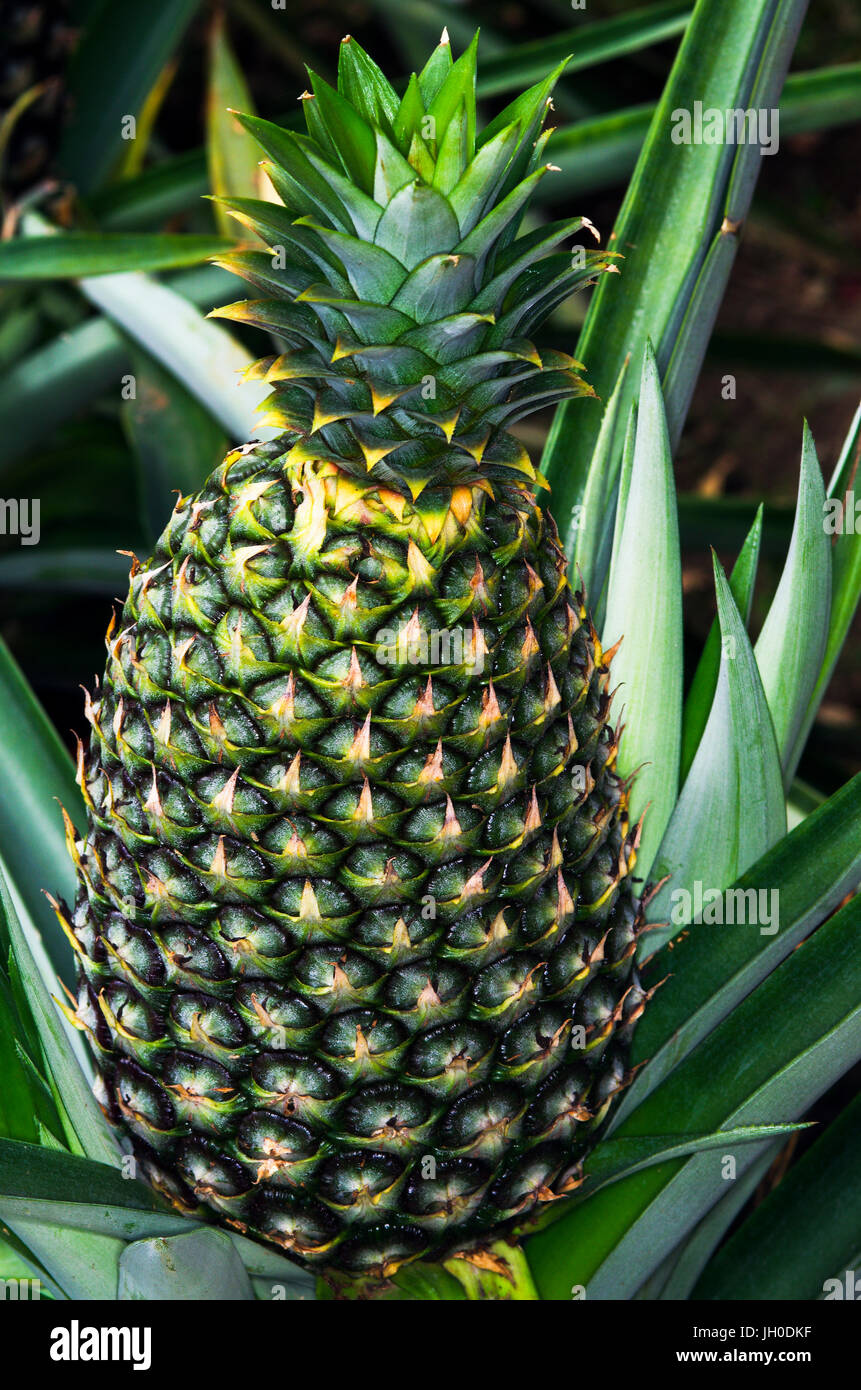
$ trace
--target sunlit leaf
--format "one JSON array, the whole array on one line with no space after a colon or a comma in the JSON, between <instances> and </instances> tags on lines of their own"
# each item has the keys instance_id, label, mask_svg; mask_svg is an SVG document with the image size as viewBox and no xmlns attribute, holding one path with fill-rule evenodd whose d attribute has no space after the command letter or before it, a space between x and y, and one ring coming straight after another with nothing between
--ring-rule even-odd
<instances>
[{"instance_id":1,"label":"sunlit leaf","mask_svg":"<svg viewBox=\"0 0 861 1390\"><path fill-rule=\"evenodd\" d=\"M236 111L254 115L254 105L247 82L229 43L223 13L216 12L211 25L209 51L209 69L206 108L207 150L211 190L218 197L260 197L263 190L263 176L259 166L261 149L236 117ZM224 237L233 239L236 235L236 223L216 202L214 212L218 228Z\"/></svg>"}]
</instances>

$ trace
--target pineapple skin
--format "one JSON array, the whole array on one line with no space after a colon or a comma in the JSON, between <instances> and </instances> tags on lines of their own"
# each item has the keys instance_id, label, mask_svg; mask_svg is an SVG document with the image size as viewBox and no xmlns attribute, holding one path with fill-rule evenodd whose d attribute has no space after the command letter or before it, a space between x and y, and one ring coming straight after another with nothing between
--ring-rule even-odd
<instances>
[{"instance_id":1,"label":"pineapple skin","mask_svg":"<svg viewBox=\"0 0 861 1390\"><path fill-rule=\"evenodd\" d=\"M230 453L196 497L181 498L150 561L134 565L123 617L109 629L105 681L86 707L93 734L78 767L89 820L84 841L68 832L80 886L73 912L57 905L80 964L77 1021L97 1054L102 1105L137 1154L143 1173L185 1211L209 1214L307 1264L373 1278L530 1220L578 1183L578 1167L626 1074L627 1043L645 1000L634 965L640 922L631 883L636 851L610 718L609 669L580 596L572 591L554 525L532 495L541 480L511 426L535 409L589 391L567 354L536 347L529 337L558 303L613 264L607 253L551 250L589 223L575 217L518 234L530 193L553 169L542 162L555 72L476 132L476 42L455 62L446 36L401 98L354 39L340 45L337 92L314 74L303 98L307 137L243 116L269 158L265 166L282 204L234 198L225 203L269 250L241 249L221 259L265 296L221 309L220 316L269 329L282 350L248 372L273 386L264 421L284 434Z\"/></svg>"},{"instance_id":2,"label":"pineapple skin","mask_svg":"<svg viewBox=\"0 0 861 1390\"><path fill-rule=\"evenodd\" d=\"M433 542L410 503L321 464L295 476L278 441L233 451L196 497L181 498L151 560L134 568L120 625L109 629L105 683L86 707L93 737L78 765L89 817L85 844L69 836L81 887L68 928L79 966L78 1018L97 1054L104 1110L130 1143L147 1178L189 1212L205 1208L236 1229L274 1244L301 1262L384 1276L412 1257L461 1245L565 1193L626 1073L627 1044L644 999L633 960L640 921L630 887L637 835L628 828L626 788L613 768L618 740L609 722L609 670L580 598L572 593L553 524L525 492L490 507L480 490Z\"/></svg>"}]
</instances>

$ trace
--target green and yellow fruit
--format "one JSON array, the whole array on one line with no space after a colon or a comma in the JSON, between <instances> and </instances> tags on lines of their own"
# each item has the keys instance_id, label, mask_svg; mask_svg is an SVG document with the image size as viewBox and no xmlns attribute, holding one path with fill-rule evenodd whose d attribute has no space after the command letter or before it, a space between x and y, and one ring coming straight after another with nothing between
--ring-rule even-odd
<instances>
[{"instance_id":1,"label":"green and yellow fruit","mask_svg":"<svg viewBox=\"0 0 861 1390\"><path fill-rule=\"evenodd\" d=\"M231 452L196 496L181 498L149 562L134 566L122 620L109 630L105 681L88 706L92 744L78 765L90 821L85 842L72 844L81 890L67 923L81 970L77 1018L97 1052L104 1109L131 1142L145 1175L187 1209L203 1208L306 1263L377 1276L428 1252L458 1249L507 1223L524 1221L577 1182L577 1167L625 1078L628 1041L645 999L633 964L640 919L631 886L637 839L616 765L608 658L570 581L552 520L535 503L536 472L509 426L533 409L586 390L570 357L536 349L528 337L559 301L608 265L606 256L550 249L583 225L577 218L517 235L532 188L548 174L542 155L552 78L524 94L476 138L474 46L454 64L446 37L401 100L354 40L342 44L337 92L315 77L304 102L307 138L248 117L283 205L237 200L230 206L269 246L228 259L264 296L222 312L276 333L285 351L256 364L253 375L273 385L268 416L284 433Z\"/></svg>"}]
</instances>

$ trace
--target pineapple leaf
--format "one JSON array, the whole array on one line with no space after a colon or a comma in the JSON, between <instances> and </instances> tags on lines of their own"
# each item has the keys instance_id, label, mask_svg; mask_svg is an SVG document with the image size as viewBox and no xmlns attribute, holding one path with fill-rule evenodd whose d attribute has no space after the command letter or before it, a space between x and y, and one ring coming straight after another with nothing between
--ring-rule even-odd
<instances>
[{"instance_id":1,"label":"pineapple leaf","mask_svg":"<svg viewBox=\"0 0 861 1390\"><path fill-rule=\"evenodd\" d=\"M283 1256L274 1248L242 1236L235 1232L231 1232L231 1239L251 1277L258 1280L270 1281L269 1297L274 1296L271 1285L290 1286L297 1291L297 1296L304 1296L302 1291L308 1291L308 1296L313 1297L314 1277L291 1260Z\"/></svg>"},{"instance_id":2,"label":"pineapple leaf","mask_svg":"<svg viewBox=\"0 0 861 1390\"><path fill-rule=\"evenodd\" d=\"M141 1230L149 1234L187 1228L188 1218L173 1211L143 1183L124 1176L116 1165L37 1145L2 1139L0 1143L0 1204L6 1213L47 1223L56 1218L60 1224L82 1230L127 1236ZM135 1221L122 1230L122 1220Z\"/></svg>"},{"instance_id":3,"label":"pineapple leaf","mask_svg":"<svg viewBox=\"0 0 861 1390\"><path fill-rule=\"evenodd\" d=\"M467 347L472 339L480 343L490 316L466 312L438 319L434 322L418 326L403 335L402 343L415 348L424 353L432 360L444 366L454 362L456 366L467 353Z\"/></svg>"},{"instance_id":4,"label":"pineapple leaf","mask_svg":"<svg viewBox=\"0 0 861 1390\"><path fill-rule=\"evenodd\" d=\"M426 110L430 109L453 67L452 53L447 31L444 31L440 41L417 78L417 82L423 104Z\"/></svg>"},{"instance_id":5,"label":"pineapple leaf","mask_svg":"<svg viewBox=\"0 0 861 1390\"><path fill-rule=\"evenodd\" d=\"M203 1229L169 1237L135 1241L122 1252L119 1263L118 1300L170 1299L176 1301L205 1301L214 1300L249 1301L256 1297L245 1267L228 1234L224 1231Z\"/></svg>"},{"instance_id":6,"label":"pineapple leaf","mask_svg":"<svg viewBox=\"0 0 861 1390\"><path fill-rule=\"evenodd\" d=\"M725 1149L730 1145L752 1143L781 1137L807 1127L798 1123L768 1123L743 1125L701 1134L638 1135L602 1141L583 1162L584 1183L570 1199L568 1210L590 1200L603 1188L650 1167L670 1160L716 1149Z\"/></svg>"},{"instance_id":7,"label":"pineapple leaf","mask_svg":"<svg viewBox=\"0 0 861 1390\"><path fill-rule=\"evenodd\" d=\"M648 344L644 358L633 458L620 535L612 557L602 642L605 648L624 638L612 666L614 684L621 686L618 711L625 727L619 743L618 766L624 777L640 768L631 796L631 817L635 822L648 807L637 863L638 875L647 876L677 800L681 721L682 657L681 575L675 494L666 421L654 357ZM646 624L636 618L643 613L650 615Z\"/></svg>"},{"instance_id":8,"label":"pineapple leaf","mask_svg":"<svg viewBox=\"0 0 861 1390\"><path fill-rule=\"evenodd\" d=\"M762 1153L743 1175L728 1186L729 1190L710 1210L696 1226L688 1237L638 1291L635 1297L666 1300L680 1300L689 1298L692 1289L715 1248L748 1200L752 1197L783 1145L778 1140L763 1147Z\"/></svg>"},{"instance_id":9,"label":"pineapple leaf","mask_svg":"<svg viewBox=\"0 0 861 1390\"><path fill-rule=\"evenodd\" d=\"M361 239L372 242L381 216L381 210L378 204L355 184L327 162L309 142L305 151L307 158L313 169L325 182L340 202L352 225L344 225L343 230L353 233ZM373 187L373 172L370 186Z\"/></svg>"},{"instance_id":10,"label":"pineapple leaf","mask_svg":"<svg viewBox=\"0 0 861 1390\"><path fill-rule=\"evenodd\" d=\"M716 232L700 269L680 323L676 326L663 381L668 417L672 424L672 439L675 447L688 412L708 342L706 327L714 324L734 262L738 244L734 218L727 217Z\"/></svg>"},{"instance_id":11,"label":"pineapple leaf","mask_svg":"<svg viewBox=\"0 0 861 1390\"><path fill-rule=\"evenodd\" d=\"M419 323L439 315L446 316L462 309L472 300L475 280L475 259L466 253L458 256L440 254L427 258L409 274L391 301L391 306L407 313Z\"/></svg>"},{"instance_id":12,"label":"pineapple leaf","mask_svg":"<svg viewBox=\"0 0 861 1390\"><path fill-rule=\"evenodd\" d=\"M631 355L632 370L623 393L623 413L634 395L646 338L650 337L663 375L693 295L700 285L699 310L685 327L690 350L684 366L688 382L698 374L732 256L713 258L708 294L702 294L700 276L712 243L721 236L731 251L737 243L738 226L746 216L761 158L758 144L692 146L674 141L676 111L691 113L695 101L722 110L752 106L765 110L775 108L807 0L750 0L745 4L726 5L725 0L699 0L652 121L615 227L616 244L625 249L623 295L606 278L598 284L574 355L589 364L592 383L602 399L610 395L626 355ZM578 498L569 494L570 459L591 458L600 427L600 415L564 405L556 413L541 465L554 490L562 517ZM678 439L684 416L669 415L670 439ZM686 400L687 386L673 379L673 402Z\"/></svg>"},{"instance_id":13,"label":"pineapple leaf","mask_svg":"<svg viewBox=\"0 0 861 1390\"><path fill-rule=\"evenodd\" d=\"M0 1278L5 1280L16 1279L24 1279L33 1281L29 1291L30 1300L35 1297L33 1285L38 1282L41 1290L51 1294L55 1299L65 1300L65 1293L21 1241L6 1228L0 1241Z\"/></svg>"},{"instance_id":14,"label":"pineapple leaf","mask_svg":"<svg viewBox=\"0 0 861 1390\"><path fill-rule=\"evenodd\" d=\"M788 767L797 766L817 711L861 601L861 485L858 468L861 457L861 406L855 415L829 486L825 522L827 532L836 531L829 539L831 546L832 578L831 610L825 649L817 680L798 732Z\"/></svg>"},{"instance_id":15,"label":"pineapple leaf","mask_svg":"<svg viewBox=\"0 0 861 1390\"><path fill-rule=\"evenodd\" d=\"M58 1007L50 996L18 918L2 869L0 869L0 914L5 920L5 931L0 934L7 935L39 1038L49 1081L66 1140L70 1146L91 1158L110 1163L117 1156L117 1149L67 1037Z\"/></svg>"},{"instance_id":16,"label":"pineapple leaf","mask_svg":"<svg viewBox=\"0 0 861 1390\"><path fill-rule=\"evenodd\" d=\"M0 280L39 280L63 278L98 277L130 270L153 271L199 264L229 249L230 242L220 237L192 234L175 235L72 232L60 236L34 235L19 236L0 243ZM24 222L35 220L32 214Z\"/></svg>"},{"instance_id":17,"label":"pineapple leaf","mask_svg":"<svg viewBox=\"0 0 861 1390\"><path fill-rule=\"evenodd\" d=\"M613 536L610 554L610 564L612 564L612 556L620 545L631 478L637 433L637 410L636 403L632 403L629 410L622 447L618 490L613 521ZM604 588L596 607L595 620L600 622L603 628L606 615L606 604L609 573L608 567L608 577L605 581Z\"/></svg>"},{"instance_id":18,"label":"pineapple leaf","mask_svg":"<svg viewBox=\"0 0 861 1390\"><path fill-rule=\"evenodd\" d=\"M33 1141L38 1139L38 1126L37 1117L39 1103L42 1099L42 1089L39 1079L33 1076L27 1064L29 1060L17 1040L23 1030L9 982L4 971L0 967L0 1074L3 1078L3 1085L0 1091L0 1134L15 1139Z\"/></svg>"},{"instance_id":19,"label":"pineapple leaf","mask_svg":"<svg viewBox=\"0 0 861 1390\"><path fill-rule=\"evenodd\" d=\"M738 893L778 893L779 919L777 931L760 933L741 920L711 929L703 923L675 944L671 956L663 949L649 968L658 979L671 970L672 979L651 1002L638 1027L633 1060L646 1060L610 1121L611 1133L722 1020L861 882L861 777L860 773L758 860L732 887L733 902L740 901Z\"/></svg>"},{"instance_id":20,"label":"pineapple leaf","mask_svg":"<svg viewBox=\"0 0 861 1390\"><path fill-rule=\"evenodd\" d=\"M328 184L325 169L322 173L310 161L308 144L293 132L258 117L240 113L238 119L273 163L264 162L264 168L292 216L312 214L348 231L354 231L353 222L341 199Z\"/></svg>"},{"instance_id":21,"label":"pineapple leaf","mask_svg":"<svg viewBox=\"0 0 861 1390\"><path fill-rule=\"evenodd\" d=\"M507 232L515 228L535 189L548 172L546 167L536 171L524 179L500 202L454 247L456 254L467 254L475 256L481 268L500 246Z\"/></svg>"},{"instance_id":22,"label":"pineapple leaf","mask_svg":"<svg viewBox=\"0 0 861 1390\"><path fill-rule=\"evenodd\" d=\"M366 195L373 192L376 157L376 140L372 129L350 103L317 74L309 70L314 96L305 102L306 114L317 111L346 174Z\"/></svg>"},{"instance_id":23,"label":"pineapple leaf","mask_svg":"<svg viewBox=\"0 0 861 1390\"><path fill-rule=\"evenodd\" d=\"M376 145L377 149L373 193L375 201L382 206L386 205L399 189L414 181L416 172L412 165L402 156L398 150L381 132L376 131Z\"/></svg>"},{"instance_id":24,"label":"pineapple leaf","mask_svg":"<svg viewBox=\"0 0 861 1390\"><path fill-rule=\"evenodd\" d=\"M673 1132L681 1119L703 1131L753 1124L787 1123L802 1115L861 1055L861 898L856 897L801 944L668 1078L624 1124L616 1136ZM542 1298L567 1298L573 1284L585 1285L589 1299L628 1299L726 1192L723 1151L662 1163L635 1177L625 1179L578 1206L527 1242L528 1258ZM741 1177L762 1153L759 1143L751 1143L732 1152L736 1177ZM816 980L816 1009L799 1010L797 1001L809 991L811 978Z\"/></svg>"},{"instance_id":25,"label":"pineapple leaf","mask_svg":"<svg viewBox=\"0 0 861 1390\"><path fill-rule=\"evenodd\" d=\"M44 940L55 968L71 979L69 946L42 891L48 887L72 897L75 881L64 847L63 821L57 802L62 803L75 822L83 825L83 807L71 759L4 642L0 638L0 776L5 793L0 798L0 851L7 864L15 866L15 883L29 915Z\"/></svg>"},{"instance_id":26,"label":"pineapple leaf","mask_svg":"<svg viewBox=\"0 0 861 1390\"><path fill-rule=\"evenodd\" d=\"M338 91L355 109L368 125L392 134L399 107L398 97L379 67L355 39L348 35L342 40L339 51L338 72Z\"/></svg>"},{"instance_id":27,"label":"pineapple leaf","mask_svg":"<svg viewBox=\"0 0 861 1390\"><path fill-rule=\"evenodd\" d=\"M669 913L673 922L650 933L647 949L652 949L689 923L688 911L692 894L719 894L786 833L786 813L773 725L752 648L722 568L714 556L715 581L722 641L722 661L707 725L655 859L653 878L670 877L649 906L649 919L659 923Z\"/></svg>"},{"instance_id":28,"label":"pineapple leaf","mask_svg":"<svg viewBox=\"0 0 861 1390\"><path fill-rule=\"evenodd\" d=\"M213 193L220 196L253 196L260 193L259 149L249 132L236 119L236 111L253 112L253 104L248 86L229 43L223 13L215 12L210 34L208 87L206 102L207 150L210 182ZM219 232L228 237L232 236L232 226L227 214L216 204L215 215Z\"/></svg>"},{"instance_id":29,"label":"pineapple leaf","mask_svg":"<svg viewBox=\"0 0 861 1390\"><path fill-rule=\"evenodd\" d=\"M315 227L316 236L335 257L342 266L355 293L359 298L373 301L381 305L389 305L406 281L404 266L385 250L344 233Z\"/></svg>"},{"instance_id":30,"label":"pineapple leaf","mask_svg":"<svg viewBox=\"0 0 861 1390\"><path fill-rule=\"evenodd\" d=\"M707 722L717 684L720 665L721 638L719 620L715 618L708 635L684 705L680 778L682 785L687 776ZM729 579L729 587L745 626L748 624L757 572L762 532L763 506L760 505Z\"/></svg>"},{"instance_id":31,"label":"pineapple leaf","mask_svg":"<svg viewBox=\"0 0 861 1390\"><path fill-rule=\"evenodd\" d=\"M541 261L547 251L568 236L576 233L583 225L583 218L576 217L546 224L522 235L499 258L494 276L487 281L475 299L474 304L475 309L488 309L498 313L509 290L518 280L522 273Z\"/></svg>"},{"instance_id":32,"label":"pineapple leaf","mask_svg":"<svg viewBox=\"0 0 861 1390\"><path fill-rule=\"evenodd\" d=\"M26 1249L29 1259L42 1265L65 1298L76 1300L114 1300L117 1295L117 1275L119 1260L124 1248L124 1242L116 1237L64 1228L51 1222L42 1222L5 1213L4 1205L0 1199L0 1217Z\"/></svg>"},{"instance_id":33,"label":"pineapple leaf","mask_svg":"<svg viewBox=\"0 0 861 1390\"><path fill-rule=\"evenodd\" d=\"M420 90L418 76L413 72L394 119L393 133L400 152L405 156L409 154L414 136L421 136L421 124L426 113Z\"/></svg>"},{"instance_id":34,"label":"pineapple leaf","mask_svg":"<svg viewBox=\"0 0 861 1390\"><path fill-rule=\"evenodd\" d=\"M130 273L80 282L84 294L166 369L205 406L231 440L245 440L254 430L256 409L268 391L258 383L238 380L251 361L248 353L224 329L207 320L195 306L171 288L142 275Z\"/></svg>"},{"instance_id":35,"label":"pineapple leaf","mask_svg":"<svg viewBox=\"0 0 861 1390\"><path fill-rule=\"evenodd\" d=\"M450 191L449 201L458 219L462 236L466 236L480 219L499 187L518 143L518 127L513 124L502 129L494 139L482 145L468 165L461 173Z\"/></svg>"},{"instance_id":36,"label":"pineapple leaf","mask_svg":"<svg viewBox=\"0 0 861 1390\"><path fill-rule=\"evenodd\" d=\"M835 1288L827 1283L836 1279L838 1298L846 1296L845 1273L855 1268L861 1244L861 1185L857 1179L861 1166L861 1097L856 1096L740 1227L709 1264L691 1296L713 1300L734 1299L809 1300L835 1295Z\"/></svg>"},{"instance_id":37,"label":"pineapple leaf","mask_svg":"<svg viewBox=\"0 0 861 1390\"><path fill-rule=\"evenodd\" d=\"M316 284L296 297L296 303L306 304L325 326L329 337L343 335L345 320L363 342L394 341L406 336L414 325L410 318L386 305L365 302L354 299L337 297L329 292L329 286Z\"/></svg>"},{"instance_id":38,"label":"pineapple leaf","mask_svg":"<svg viewBox=\"0 0 861 1390\"><path fill-rule=\"evenodd\" d=\"M388 251L410 270L415 269L422 261L439 252L453 250L460 236L457 221L447 201L438 191L419 181L415 181L399 191L389 203L379 220L374 237L375 244Z\"/></svg>"},{"instance_id":39,"label":"pineapple leaf","mask_svg":"<svg viewBox=\"0 0 861 1390\"><path fill-rule=\"evenodd\" d=\"M431 181L432 185L444 196L448 197L461 179L470 157L467 145L467 127L465 107L462 101L448 125L439 144L439 150Z\"/></svg>"},{"instance_id":40,"label":"pineapple leaf","mask_svg":"<svg viewBox=\"0 0 861 1390\"><path fill-rule=\"evenodd\" d=\"M482 147L492 141L500 131L515 123L519 130L519 143L525 155L536 138L545 118L552 92L568 61L567 56L554 70L512 101L482 130L479 143ZM518 177L522 177L522 172L518 170Z\"/></svg>"},{"instance_id":41,"label":"pineapple leaf","mask_svg":"<svg viewBox=\"0 0 861 1390\"><path fill-rule=\"evenodd\" d=\"M634 168L649 133L657 105L642 105L580 120L557 129L552 136L551 155L562 168L561 182L569 199L624 183ZM779 103L781 137L811 132L857 121L861 114L861 64L846 64L834 67L788 74ZM809 367L811 358L805 357L805 366Z\"/></svg>"},{"instance_id":42,"label":"pineapple leaf","mask_svg":"<svg viewBox=\"0 0 861 1390\"><path fill-rule=\"evenodd\" d=\"M602 593L610 565L613 540L613 520L616 514L622 451L617 446L621 427L620 410L622 386L628 363L626 359L606 407L594 454L590 462L581 503L576 503L577 513L570 528L575 538L573 561L574 572L580 574L586 593L593 605Z\"/></svg>"},{"instance_id":43,"label":"pineapple leaf","mask_svg":"<svg viewBox=\"0 0 861 1390\"><path fill-rule=\"evenodd\" d=\"M780 582L754 649L774 725L786 788L794 776L793 749L819 675L827 641L831 602L831 545L824 526L825 489L812 437L805 421L797 508L791 543Z\"/></svg>"},{"instance_id":44,"label":"pineapple leaf","mask_svg":"<svg viewBox=\"0 0 861 1390\"><path fill-rule=\"evenodd\" d=\"M466 51L454 62L427 108L427 113L430 123L430 139L436 143L438 161L442 156L448 139L462 147L463 168L474 157L476 138L476 98L475 94L478 36L476 32ZM462 127L462 133L450 136L451 126Z\"/></svg>"},{"instance_id":45,"label":"pineapple leaf","mask_svg":"<svg viewBox=\"0 0 861 1390\"><path fill-rule=\"evenodd\" d=\"M479 97L494 96L510 90L517 90L544 77L550 64L565 58L567 74L615 59L675 36L684 31L691 14L691 0L663 0L659 3L636 8L634 12L592 21L577 30L575 50L572 54L572 31L570 27L550 37L518 44L483 59L477 83Z\"/></svg>"}]
</instances>

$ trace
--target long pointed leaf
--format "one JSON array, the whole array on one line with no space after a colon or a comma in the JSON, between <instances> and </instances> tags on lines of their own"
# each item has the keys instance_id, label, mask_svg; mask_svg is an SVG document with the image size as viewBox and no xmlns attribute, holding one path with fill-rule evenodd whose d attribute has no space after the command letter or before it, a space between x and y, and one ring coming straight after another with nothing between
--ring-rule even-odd
<instances>
[{"instance_id":1,"label":"long pointed leaf","mask_svg":"<svg viewBox=\"0 0 861 1390\"><path fill-rule=\"evenodd\" d=\"M55 1100L62 1119L67 1141L89 1157L110 1163L116 1159L117 1149L65 1034L59 1011L48 992L20 925L3 874L0 870L0 899L16 963L21 975L40 1040Z\"/></svg>"},{"instance_id":2,"label":"long pointed leaf","mask_svg":"<svg viewBox=\"0 0 861 1390\"><path fill-rule=\"evenodd\" d=\"M819 674L797 734L789 765L797 766L811 727L861 601L861 477L858 470L861 457L861 407L859 407L844 443L835 473L829 485L825 525L831 544L832 578L831 611L826 643Z\"/></svg>"},{"instance_id":3,"label":"long pointed leaf","mask_svg":"<svg viewBox=\"0 0 861 1390\"><path fill-rule=\"evenodd\" d=\"M824 1296L849 1297L846 1274L853 1270L861 1239L861 1097L856 1097L718 1253L695 1287L694 1298L732 1300L742 1299L811 1300Z\"/></svg>"},{"instance_id":4,"label":"long pointed leaf","mask_svg":"<svg viewBox=\"0 0 861 1390\"><path fill-rule=\"evenodd\" d=\"M649 919L658 923L670 916L670 925L650 933L649 950L690 922L691 904L721 892L786 833L786 813L774 732L754 654L721 566L715 557L715 579L724 654L709 720L655 860L654 879L670 877L649 907Z\"/></svg>"},{"instance_id":5,"label":"long pointed leaf","mask_svg":"<svg viewBox=\"0 0 861 1390\"><path fill-rule=\"evenodd\" d=\"M727 5L724 0L699 0L651 125L615 228L615 243L624 249L623 293L615 277L603 277L592 299L575 356L586 363L598 396L608 398L626 356L631 353L632 367L621 408L626 412L634 391L647 336L653 341L660 370L664 372L712 242L722 235L734 246L738 227L746 215L761 157L758 145L677 143L678 111L693 113L695 101L724 111L754 104L765 110L775 107L807 0L750 0L744 5ZM569 495L568 460L592 456L601 422L596 412L578 411L565 404L557 412L542 463L564 518L578 497ZM721 260L721 281L703 298L695 332L689 327L686 381L696 380L731 258ZM684 417L674 412L670 418L670 438L677 439ZM687 389L676 380L672 401L684 401Z\"/></svg>"},{"instance_id":6,"label":"long pointed leaf","mask_svg":"<svg viewBox=\"0 0 861 1390\"><path fill-rule=\"evenodd\" d=\"M223 14L215 12L210 35L208 84L206 109L209 176L212 192L218 196L256 197L260 195L262 178L259 166L260 150L253 138L235 117L236 110L254 115L254 107L248 85L231 47ZM225 210L216 204L214 208L216 223L222 235L232 240L237 228Z\"/></svg>"},{"instance_id":7,"label":"long pointed leaf","mask_svg":"<svg viewBox=\"0 0 861 1390\"><path fill-rule=\"evenodd\" d=\"M608 1132L612 1132L721 1021L861 882L861 773L775 845L732 886L742 893L770 894L777 888L778 921L766 923L764 932L747 921L693 927L674 947L671 957L664 949L650 965L649 980L659 980L670 972L672 976L651 1002L635 1034L633 1061L642 1065L631 1087L620 1100Z\"/></svg>"},{"instance_id":8,"label":"long pointed leaf","mask_svg":"<svg viewBox=\"0 0 861 1390\"><path fill-rule=\"evenodd\" d=\"M828 634L831 602L831 546L824 528L825 491L812 437L805 421L797 510L790 548L778 587L754 650L772 717L786 788L790 784L795 771L793 760L797 738L820 672Z\"/></svg>"},{"instance_id":9,"label":"long pointed leaf","mask_svg":"<svg viewBox=\"0 0 861 1390\"><path fill-rule=\"evenodd\" d=\"M576 540L574 552L574 570L580 572L586 592L594 604L601 594L609 571L613 542L613 520L615 516L622 456L617 437L622 428L620 409L622 384L627 366L626 362L606 407L594 455L590 462L586 484L576 523Z\"/></svg>"},{"instance_id":10,"label":"long pointed leaf","mask_svg":"<svg viewBox=\"0 0 861 1390\"><path fill-rule=\"evenodd\" d=\"M231 249L232 243L221 237L191 234L175 235L71 232L61 237L34 235L23 236L0 243L0 282L11 280L36 280L101 276L126 271L130 265L137 271L149 272L199 264Z\"/></svg>"},{"instance_id":11,"label":"long pointed leaf","mask_svg":"<svg viewBox=\"0 0 861 1390\"><path fill-rule=\"evenodd\" d=\"M631 795L631 816L636 820L649 805L638 857L638 872L647 875L673 809L677 793L681 723L682 661L681 575L675 493L666 422L654 357L647 345L643 363L635 447L620 536L612 557L603 638L604 647L625 638L613 662L613 679L621 684L620 700L624 730L619 744L618 765L624 776L641 767Z\"/></svg>"},{"instance_id":12,"label":"long pointed leaf","mask_svg":"<svg viewBox=\"0 0 861 1390\"><path fill-rule=\"evenodd\" d=\"M802 1115L861 1055L861 900L855 899L829 920L741 1005L626 1122L618 1136L669 1132L790 1121ZM573 1284L585 1285L589 1299L628 1298L726 1192L727 1171L739 1178L761 1155L761 1146L755 1143L652 1167L595 1196L528 1241L527 1254L542 1298L568 1298ZM798 998L809 998L814 980L816 1008L798 1009ZM731 1170L723 1161L733 1157Z\"/></svg>"},{"instance_id":13,"label":"long pointed leaf","mask_svg":"<svg viewBox=\"0 0 861 1390\"><path fill-rule=\"evenodd\" d=\"M684 783L708 720L720 670L721 637L719 620L715 618L708 635L684 705L680 781ZM729 579L729 587L745 626L748 624L757 572L762 532L763 508L761 504Z\"/></svg>"},{"instance_id":14,"label":"long pointed leaf","mask_svg":"<svg viewBox=\"0 0 861 1390\"><path fill-rule=\"evenodd\" d=\"M56 965L70 975L71 953L43 891L74 896L74 871L66 849L59 801L78 824L83 824L83 805L75 780L73 762L4 642L0 638L0 781L4 790L0 800L0 849L31 917L41 933Z\"/></svg>"}]
</instances>

